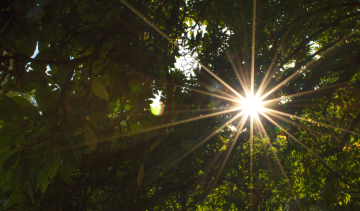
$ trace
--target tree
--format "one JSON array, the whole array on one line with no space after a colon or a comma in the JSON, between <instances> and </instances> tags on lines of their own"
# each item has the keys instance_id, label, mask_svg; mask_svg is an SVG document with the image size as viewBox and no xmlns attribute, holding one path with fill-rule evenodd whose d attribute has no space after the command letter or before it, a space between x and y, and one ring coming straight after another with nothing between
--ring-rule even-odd
<instances>
[{"instance_id":1,"label":"tree","mask_svg":"<svg viewBox=\"0 0 360 211\"><path fill-rule=\"evenodd\" d=\"M359 210L359 166L358 155L360 144L358 139L360 115L358 110L359 94L359 1L257 1L255 11L253 1L183 1L179 0L159 1L76 1L36 0L17 2L8 0L1 3L1 80L2 92L0 104L0 164L2 208L12 210L151 210L185 210L189 209L256 210L326 210ZM259 117L264 130L255 130L254 136L250 136L250 123L246 120L244 128L237 136L231 126L222 126L240 113L235 110L240 105L229 98L237 98L232 89L245 96L251 81L253 10L255 14L255 92L265 94L274 87L274 91L263 98L270 101L265 107L279 111ZM202 66L193 70L194 74L189 76L174 66L175 58L181 56L178 46L198 59ZM162 91L161 98L163 105L148 105L158 91ZM232 125L238 125L242 121L233 119ZM253 157L253 173L249 172ZM251 144L253 139L254 151L250 153ZM289 113L290 118L278 112ZM218 76L224 83L213 77Z\"/></svg>"}]
</instances>

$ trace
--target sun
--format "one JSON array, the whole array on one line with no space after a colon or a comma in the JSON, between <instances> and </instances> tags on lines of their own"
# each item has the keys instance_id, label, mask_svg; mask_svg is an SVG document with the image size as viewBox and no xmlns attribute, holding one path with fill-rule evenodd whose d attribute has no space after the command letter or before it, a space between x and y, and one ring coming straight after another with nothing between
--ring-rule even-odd
<instances>
[{"instance_id":1,"label":"sun","mask_svg":"<svg viewBox=\"0 0 360 211\"><path fill-rule=\"evenodd\" d=\"M255 96L248 95L248 97L244 99L239 102L240 106L239 107L244 113L249 115L253 115L263 110L263 104L261 101L261 99Z\"/></svg>"}]
</instances>

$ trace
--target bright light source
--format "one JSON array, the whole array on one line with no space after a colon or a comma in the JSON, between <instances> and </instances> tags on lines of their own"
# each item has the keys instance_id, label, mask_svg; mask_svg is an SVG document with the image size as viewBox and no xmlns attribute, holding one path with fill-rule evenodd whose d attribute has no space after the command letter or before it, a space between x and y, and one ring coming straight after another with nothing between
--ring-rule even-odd
<instances>
[{"instance_id":1,"label":"bright light source","mask_svg":"<svg viewBox=\"0 0 360 211\"><path fill-rule=\"evenodd\" d=\"M260 98L248 97L247 99L240 102L241 106L239 107L243 109L244 113L249 114L253 114L257 113L257 112L262 110L263 106L262 108L261 101L258 99Z\"/></svg>"}]
</instances>

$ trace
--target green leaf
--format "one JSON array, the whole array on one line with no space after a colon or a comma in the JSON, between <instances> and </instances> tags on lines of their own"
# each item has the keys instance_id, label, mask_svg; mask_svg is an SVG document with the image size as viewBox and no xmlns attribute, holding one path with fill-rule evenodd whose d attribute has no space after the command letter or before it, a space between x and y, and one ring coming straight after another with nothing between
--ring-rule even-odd
<instances>
[{"instance_id":1,"label":"green leaf","mask_svg":"<svg viewBox=\"0 0 360 211\"><path fill-rule=\"evenodd\" d=\"M38 181L41 185L40 184L41 190L44 193L46 190L48 186L48 174L46 169L44 165L44 167L43 169L40 173L39 172Z\"/></svg>"},{"instance_id":2,"label":"green leaf","mask_svg":"<svg viewBox=\"0 0 360 211\"><path fill-rule=\"evenodd\" d=\"M137 184L140 186L142 182L144 175L144 163L142 163L139 169L137 179Z\"/></svg>"},{"instance_id":3,"label":"green leaf","mask_svg":"<svg viewBox=\"0 0 360 211\"><path fill-rule=\"evenodd\" d=\"M4 173L8 172L17 161L18 161L19 157L19 151L17 151L17 152L6 159L3 166L3 171Z\"/></svg>"},{"instance_id":4,"label":"green leaf","mask_svg":"<svg viewBox=\"0 0 360 211\"><path fill-rule=\"evenodd\" d=\"M58 77L63 81L65 81L67 77L69 77L70 72L71 74L71 70L70 66L66 65L59 65L58 68Z\"/></svg>"},{"instance_id":5,"label":"green leaf","mask_svg":"<svg viewBox=\"0 0 360 211\"><path fill-rule=\"evenodd\" d=\"M36 46L30 46L27 41L28 40L23 40L19 45L17 51L17 53L24 54L28 56L32 56L34 52Z\"/></svg>"},{"instance_id":6,"label":"green leaf","mask_svg":"<svg viewBox=\"0 0 360 211\"><path fill-rule=\"evenodd\" d=\"M53 60L57 58L58 58L59 52L54 49L50 49L48 48L46 49L45 49L39 52L35 58L38 60Z\"/></svg>"},{"instance_id":7,"label":"green leaf","mask_svg":"<svg viewBox=\"0 0 360 211\"><path fill-rule=\"evenodd\" d=\"M60 172L62 177L65 182L67 182L70 177L72 173L72 170L70 162L66 159L64 159L63 162L62 167L61 165Z\"/></svg>"},{"instance_id":8,"label":"green leaf","mask_svg":"<svg viewBox=\"0 0 360 211\"><path fill-rule=\"evenodd\" d=\"M84 137L85 142L92 151L95 151L97 147L97 138L94 132L90 126L84 121L83 123Z\"/></svg>"},{"instance_id":9,"label":"green leaf","mask_svg":"<svg viewBox=\"0 0 360 211\"><path fill-rule=\"evenodd\" d=\"M27 192L31 199L34 205L36 205L35 202L33 194L33 191L30 185L28 185L27 188Z\"/></svg>"},{"instance_id":10,"label":"green leaf","mask_svg":"<svg viewBox=\"0 0 360 211\"><path fill-rule=\"evenodd\" d=\"M189 20L189 26L193 26L193 22L191 18Z\"/></svg>"},{"instance_id":11,"label":"green leaf","mask_svg":"<svg viewBox=\"0 0 360 211\"><path fill-rule=\"evenodd\" d=\"M0 189L0 200L4 199L6 196L5 192L3 190L1 186Z\"/></svg>"},{"instance_id":12,"label":"green leaf","mask_svg":"<svg viewBox=\"0 0 360 211\"><path fill-rule=\"evenodd\" d=\"M14 189L18 187L19 185L18 181L17 180L17 176L15 171L12 171L8 173L11 173L10 178L10 185L11 189Z\"/></svg>"},{"instance_id":13,"label":"green leaf","mask_svg":"<svg viewBox=\"0 0 360 211\"><path fill-rule=\"evenodd\" d=\"M7 205L7 208L9 208L13 206L14 205L21 203L25 200L26 200L26 199L23 194L20 190L15 190L9 197Z\"/></svg>"},{"instance_id":14,"label":"green leaf","mask_svg":"<svg viewBox=\"0 0 360 211\"><path fill-rule=\"evenodd\" d=\"M45 164L39 174L38 179L39 184L40 182L41 191L44 193L48 187L49 181L48 179L52 180L56 173L59 167L59 161L61 154L58 147L53 146L51 150L51 151L48 152L47 157Z\"/></svg>"},{"instance_id":15,"label":"green leaf","mask_svg":"<svg viewBox=\"0 0 360 211\"><path fill-rule=\"evenodd\" d=\"M22 97L18 96L15 96L11 97L13 100L21 106L24 107L32 106L32 105L29 101Z\"/></svg>"},{"instance_id":16,"label":"green leaf","mask_svg":"<svg viewBox=\"0 0 360 211\"><path fill-rule=\"evenodd\" d=\"M15 25L13 29L12 30L12 35L14 39L18 41L22 41L24 38L25 32L26 34L25 29L25 24L23 23L21 24L19 24Z\"/></svg>"},{"instance_id":17,"label":"green leaf","mask_svg":"<svg viewBox=\"0 0 360 211\"><path fill-rule=\"evenodd\" d=\"M48 175L50 179L51 181L55 175L59 167L59 161L61 154L59 151L60 150L56 147L53 147L51 152L49 152L45 166L46 165L47 165Z\"/></svg>"},{"instance_id":18,"label":"green leaf","mask_svg":"<svg viewBox=\"0 0 360 211\"><path fill-rule=\"evenodd\" d=\"M15 170L16 172L17 179L21 187L26 187L30 179L31 173L31 169L30 171L31 166L31 162L30 158L27 153L26 150L22 149L20 151L20 158L17 166Z\"/></svg>"},{"instance_id":19,"label":"green leaf","mask_svg":"<svg viewBox=\"0 0 360 211\"><path fill-rule=\"evenodd\" d=\"M8 143L11 147L11 145L16 145L19 139L27 132L29 128L28 126L29 122L27 121L25 121L25 123L21 125L19 125L19 127L15 130L13 132L10 136L10 138Z\"/></svg>"},{"instance_id":20,"label":"green leaf","mask_svg":"<svg viewBox=\"0 0 360 211\"><path fill-rule=\"evenodd\" d=\"M100 98L105 100L109 100L109 96L107 91L104 86L100 83L94 80L92 80L91 84L91 88L95 95L96 95Z\"/></svg>"},{"instance_id":21,"label":"green leaf","mask_svg":"<svg viewBox=\"0 0 360 211\"><path fill-rule=\"evenodd\" d=\"M3 148L5 149L1 149L0 152L0 161L5 159L17 151L18 149L15 148L11 149Z\"/></svg>"},{"instance_id":22,"label":"green leaf","mask_svg":"<svg viewBox=\"0 0 360 211\"><path fill-rule=\"evenodd\" d=\"M14 80L13 82L12 78L8 78L8 79L4 85L3 86L2 92L3 94L7 94L14 85Z\"/></svg>"},{"instance_id":23,"label":"green leaf","mask_svg":"<svg viewBox=\"0 0 360 211\"><path fill-rule=\"evenodd\" d=\"M37 23L35 24L30 24L32 23L28 24L27 24L25 28L26 31L25 36L26 40L29 45L33 50L33 53L36 47L36 43L38 42L39 38L39 28Z\"/></svg>"},{"instance_id":24,"label":"green leaf","mask_svg":"<svg viewBox=\"0 0 360 211\"><path fill-rule=\"evenodd\" d=\"M161 141L160 142L160 138L157 138L155 142L154 141L150 148L150 152L158 145L159 145Z\"/></svg>"},{"instance_id":25,"label":"green leaf","mask_svg":"<svg viewBox=\"0 0 360 211\"><path fill-rule=\"evenodd\" d=\"M36 83L30 83L25 86L23 87L13 87L9 89L17 92L31 92L31 91L36 89L37 87L38 89L38 84Z\"/></svg>"},{"instance_id":26,"label":"green leaf","mask_svg":"<svg viewBox=\"0 0 360 211\"><path fill-rule=\"evenodd\" d=\"M96 129L97 129L97 125L95 120L88 116L86 116L85 119L89 122L90 122L92 126Z\"/></svg>"},{"instance_id":27,"label":"green leaf","mask_svg":"<svg viewBox=\"0 0 360 211\"><path fill-rule=\"evenodd\" d=\"M12 113L8 107L7 103L3 100L0 100L0 120L5 121L11 121L13 116L12 117Z\"/></svg>"},{"instance_id":28,"label":"green leaf","mask_svg":"<svg viewBox=\"0 0 360 211\"><path fill-rule=\"evenodd\" d=\"M8 112L8 114L5 114L5 118L2 120L6 121L11 119L7 119L10 117L9 113L13 117L19 117L19 113L20 105L16 103L13 99L5 95L2 95L2 101L0 101L0 108L4 109L3 112Z\"/></svg>"}]
</instances>

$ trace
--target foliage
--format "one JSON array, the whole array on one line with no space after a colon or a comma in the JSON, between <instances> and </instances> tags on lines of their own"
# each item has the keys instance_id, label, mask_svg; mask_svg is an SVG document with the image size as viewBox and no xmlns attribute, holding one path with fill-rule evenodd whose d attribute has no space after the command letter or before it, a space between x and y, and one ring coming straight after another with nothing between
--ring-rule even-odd
<instances>
[{"instance_id":1,"label":"foliage","mask_svg":"<svg viewBox=\"0 0 360 211\"><path fill-rule=\"evenodd\" d=\"M303 210L356 210L360 209L359 152L360 90L359 1L257 1L256 17L255 78L258 90L263 77L271 79L267 91L295 73L299 73L266 99L285 97L286 101L276 101L269 107L293 115L291 119L272 116L285 130L275 126L265 118L261 118L268 136L254 133L254 187L250 187L250 161L249 130L244 130L240 135L223 171L216 177L233 140L231 127L225 127L201 146L193 148L235 116L237 112L226 113L209 118L202 118L207 114L236 104L204 94L204 92L232 94L230 90L205 71L206 67L241 94L245 93L238 80L240 76L249 85L251 56L253 1L194 0L143 1L87 0L26 0L22 1L2 0L1 4L0 41L1 55L0 78L2 93L0 103L0 209L17 210L183 210L191 209L207 210L300 210L299 203ZM196 69L191 77L173 65L181 54L174 41L190 55L194 55L204 66ZM162 90L163 115L151 115L150 100ZM324 160L320 160L292 139L286 132L292 134ZM176 122L200 116L196 121L184 121L182 125ZM283 176L279 163L283 166L288 179ZM250 198L250 192L254 192L253 203ZM311 47L311 42L317 43L318 47ZM167 168L180 158L180 162ZM335 127L355 132L349 133ZM153 26L162 31L162 36ZM235 74L234 69L244 74ZM188 151L190 155L181 158Z\"/></svg>"}]
</instances>

